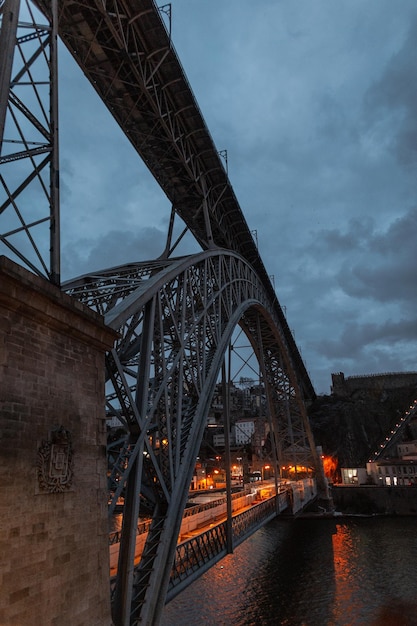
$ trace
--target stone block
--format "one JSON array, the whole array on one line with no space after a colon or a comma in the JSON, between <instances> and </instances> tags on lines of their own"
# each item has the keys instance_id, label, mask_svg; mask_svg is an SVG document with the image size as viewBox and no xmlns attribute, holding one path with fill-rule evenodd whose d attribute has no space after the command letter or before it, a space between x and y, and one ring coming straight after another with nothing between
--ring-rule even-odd
<instances>
[{"instance_id":1,"label":"stone block","mask_svg":"<svg viewBox=\"0 0 417 626\"><path fill-rule=\"evenodd\" d=\"M0 625L7 626L29 624L58 624L62 626L110 626L109 575L109 554L108 537L105 532L107 492L103 480L107 470L104 449L107 434L102 427L104 416L104 354L114 343L115 333L104 326L102 318L42 279L33 275L4 257L0 257L0 480L2 495L0 500L1 562Z\"/></svg>"}]
</instances>

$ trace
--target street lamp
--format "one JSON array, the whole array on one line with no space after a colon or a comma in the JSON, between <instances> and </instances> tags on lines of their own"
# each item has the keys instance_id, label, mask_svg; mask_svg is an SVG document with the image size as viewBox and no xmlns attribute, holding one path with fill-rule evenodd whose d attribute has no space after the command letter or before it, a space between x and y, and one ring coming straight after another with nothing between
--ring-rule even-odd
<instances>
[{"instance_id":1,"label":"street lamp","mask_svg":"<svg viewBox=\"0 0 417 626\"><path fill-rule=\"evenodd\" d=\"M270 471L270 465L266 465L262 467L262 479L265 480L270 478L270 474L269 469Z\"/></svg>"}]
</instances>

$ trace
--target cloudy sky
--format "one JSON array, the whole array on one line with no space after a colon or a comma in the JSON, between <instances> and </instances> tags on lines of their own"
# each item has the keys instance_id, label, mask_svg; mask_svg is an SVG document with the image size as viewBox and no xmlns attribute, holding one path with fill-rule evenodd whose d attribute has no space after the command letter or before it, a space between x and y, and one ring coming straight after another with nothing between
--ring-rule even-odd
<instances>
[{"instance_id":1,"label":"cloudy sky","mask_svg":"<svg viewBox=\"0 0 417 626\"><path fill-rule=\"evenodd\" d=\"M268 273L274 276L276 291L317 392L329 394L332 372L343 371L346 375L417 370L417 270L417 2L411 0L181 0L172 0L172 39L217 148L228 152L229 177L250 229L256 231L261 255ZM60 130L63 280L93 269L157 257L164 248L170 205L65 50L60 55Z\"/></svg>"}]
</instances>

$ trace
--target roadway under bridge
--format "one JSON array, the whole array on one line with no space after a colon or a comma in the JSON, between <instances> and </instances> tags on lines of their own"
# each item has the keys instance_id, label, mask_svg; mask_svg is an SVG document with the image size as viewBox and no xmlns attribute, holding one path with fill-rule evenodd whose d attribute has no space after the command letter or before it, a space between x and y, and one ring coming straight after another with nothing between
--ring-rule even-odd
<instances>
[{"instance_id":1,"label":"roadway under bridge","mask_svg":"<svg viewBox=\"0 0 417 626\"><path fill-rule=\"evenodd\" d=\"M107 416L119 418L127 433L110 475L110 516L122 492L125 500L117 573L112 588L113 618L116 625L157 623L172 582L172 569L192 475L216 384L222 379L225 419L227 424L230 376L230 348L234 331L241 329L258 361L266 402L275 471L289 462L315 469L321 496L325 497L325 481L307 417L306 403L315 397L314 390L260 255L234 193L223 162L212 139L173 46L169 25L153 0L37 1L29 4L40 10L45 27L33 22L30 35L18 36L18 25L3 18L0 36L0 51L8 60L0 77L1 99L0 122L14 106L40 132L44 127L13 92L22 79L29 83L31 65L49 49L50 117L43 133L45 146L35 148L20 138L21 150L3 148L0 165L9 168L26 157L33 166L33 173L14 189L4 184L5 199L1 206L1 214L16 209L20 193L49 166L50 178L46 223L51 227L50 262L40 259L40 269L10 240L17 230L0 233L1 241L31 269L60 285L57 139L55 130L57 73L55 38L58 34L171 202L172 210L165 252L155 260L111 268L79 277L60 286L63 290L103 316L107 325L118 332L118 339L106 359ZM174 257L173 221L179 218L202 250L188 257ZM136 537L141 504L145 503L151 519L139 565L134 568ZM14 71L13 51L35 46L20 68ZM4 0L3 15L15 16L19 1ZM21 229L28 235L35 222L20 211Z\"/></svg>"}]
</instances>

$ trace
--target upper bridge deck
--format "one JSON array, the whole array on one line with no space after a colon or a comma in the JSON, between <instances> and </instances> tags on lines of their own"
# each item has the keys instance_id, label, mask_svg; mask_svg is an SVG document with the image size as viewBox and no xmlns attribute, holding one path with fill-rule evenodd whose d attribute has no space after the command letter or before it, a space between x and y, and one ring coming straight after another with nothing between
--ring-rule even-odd
<instances>
[{"instance_id":1,"label":"upper bridge deck","mask_svg":"<svg viewBox=\"0 0 417 626\"><path fill-rule=\"evenodd\" d=\"M220 155L213 141L187 79L159 10L152 0L93 0L88 2L69 0L61 0L59 4L59 35L82 70L169 199L177 213L183 220L203 249L214 247L225 248L238 252L254 267L269 293L281 323L282 338L287 346L306 398L315 398L315 392L251 233L235 195ZM35 4L47 15L50 9L48 0L36 0Z\"/></svg>"}]
</instances>

